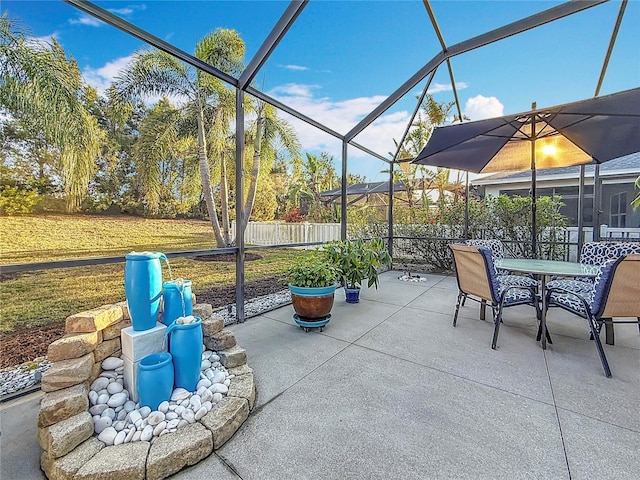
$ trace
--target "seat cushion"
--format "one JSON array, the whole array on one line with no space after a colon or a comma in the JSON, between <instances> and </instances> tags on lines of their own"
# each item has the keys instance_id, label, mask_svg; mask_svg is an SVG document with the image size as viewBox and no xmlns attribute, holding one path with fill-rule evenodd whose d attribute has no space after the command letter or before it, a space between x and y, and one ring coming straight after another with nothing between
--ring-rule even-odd
<instances>
[{"instance_id":1,"label":"seat cushion","mask_svg":"<svg viewBox=\"0 0 640 480\"><path fill-rule=\"evenodd\" d=\"M547 283L547 289L560 289L578 293L583 292L588 292L594 289L593 278L588 283L580 280L566 279L561 279L559 280L554 280Z\"/></svg>"},{"instance_id":2,"label":"seat cushion","mask_svg":"<svg viewBox=\"0 0 640 480\"><path fill-rule=\"evenodd\" d=\"M584 318L587 318L587 312L584 304L578 297L582 298L590 305L593 299L594 290L592 286L590 291L579 292L575 292L575 294L564 293L559 291L550 291L549 305L557 305L578 315Z\"/></svg>"},{"instance_id":3,"label":"seat cushion","mask_svg":"<svg viewBox=\"0 0 640 480\"><path fill-rule=\"evenodd\" d=\"M498 277L498 294L499 298L505 295L504 306L517 305L515 304L533 303L534 299L534 292L529 288L510 288L516 286L511 284L503 282L501 277Z\"/></svg>"},{"instance_id":4,"label":"seat cushion","mask_svg":"<svg viewBox=\"0 0 640 480\"><path fill-rule=\"evenodd\" d=\"M534 288L538 288L538 282L534 279L528 276L508 274L506 275L498 275L500 282L504 285L510 285L523 287Z\"/></svg>"}]
</instances>

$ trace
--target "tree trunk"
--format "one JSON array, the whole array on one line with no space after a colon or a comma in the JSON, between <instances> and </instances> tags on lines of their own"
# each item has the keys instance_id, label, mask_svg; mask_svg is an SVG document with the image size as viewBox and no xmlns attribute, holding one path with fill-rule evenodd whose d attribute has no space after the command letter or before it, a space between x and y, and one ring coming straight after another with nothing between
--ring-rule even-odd
<instances>
[{"instance_id":1,"label":"tree trunk","mask_svg":"<svg viewBox=\"0 0 640 480\"><path fill-rule=\"evenodd\" d=\"M204 196L208 212L212 226L216 243L218 247L225 247L226 245L221 233L210 182L209 164L207 159L206 148L206 144L204 130L204 115L202 105L198 99L197 112L198 140L198 147L199 165Z\"/></svg>"},{"instance_id":2,"label":"tree trunk","mask_svg":"<svg viewBox=\"0 0 640 480\"><path fill-rule=\"evenodd\" d=\"M262 116L262 110L260 109L258 113L258 116L256 124L256 133L254 143L254 151L253 160L250 183L247 198L244 209L243 222L243 230L247 226L254 204L257 190L258 178L260 172L261 162L261 151L262 131L264 122L264 118Z\"/></svg>"},{"instance_id":3,"label":"tree trunk","mask_svg":"<svg viewBox=\"0 0 640 480\"><path fill-rule=\"evenodd\" d=\"M222 226L224 242L228 245L232 244L230 229L229 212L228 180L226 165L223 151L220 155L221 167L221 181L220 185L221 205ZM236 204L238 201L236 198Z\"/></svg>"}]
</instances>

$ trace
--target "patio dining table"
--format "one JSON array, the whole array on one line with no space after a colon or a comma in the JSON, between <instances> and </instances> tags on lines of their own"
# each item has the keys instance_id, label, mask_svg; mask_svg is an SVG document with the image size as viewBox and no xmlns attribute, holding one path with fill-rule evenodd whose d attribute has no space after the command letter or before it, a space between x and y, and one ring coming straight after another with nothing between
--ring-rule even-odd
<instances>
[{"instance_id":1,"label":"patio dining table","mask_svg":"<svg viewBox=\"0 0 640 480\"><path fill-rule=\"evenodd\" d=\"M540 292L542 304L542 309L540 323L540 327L537 340L541 340L542 349L546 349L547 338L546 321L546 312L547 308L546 299L546 285L550 277L554 276L563 277L595 277L599 271L599 267L575 262L533 259L523 259L505 258L495 262L497 268L510 271L531 274L540 278Z\"/></svg>"}]
</instances>

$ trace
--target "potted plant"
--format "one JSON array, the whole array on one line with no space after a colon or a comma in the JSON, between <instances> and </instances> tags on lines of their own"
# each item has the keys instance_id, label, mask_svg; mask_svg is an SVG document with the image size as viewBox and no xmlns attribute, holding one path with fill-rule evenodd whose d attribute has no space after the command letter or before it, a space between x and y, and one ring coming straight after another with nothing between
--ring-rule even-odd
<instances>
[{"instance_id":1,"label":"potted plant","mask_svg":"<svg viewBox=\"0 0 640 480\"><path fill-rule=\"evenodd\" d=\"M320 327L320 329L329 322L334 299L334 295L337 284L336 280L338 273L325 254L317 251L300 259L287 272L293 307L295 311L294 321L307 331L312 327Z\"/></svg>"},{"instance_id":2,"label":"potted plant","mask_svg":"<svg viewBox=\"0 0 640 480\"><path fill-rule=\"evenodd\" d=\"M359 292L364 279L368 280L367 285L378 287L378 268L391 264L391 258L381 238L377 237L367 241L361 239L351 240L347 239L339 242L332 242L323 248L323 252L330 260L337 270L339 279L345 289L346 301L350 303L359 303Z\"/></svg>"}]
</instances>

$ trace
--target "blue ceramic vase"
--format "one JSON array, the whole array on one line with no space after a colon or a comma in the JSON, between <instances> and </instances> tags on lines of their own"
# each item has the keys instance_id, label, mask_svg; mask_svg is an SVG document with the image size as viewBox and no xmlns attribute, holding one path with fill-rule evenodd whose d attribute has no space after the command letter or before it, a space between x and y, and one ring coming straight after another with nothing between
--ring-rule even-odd
<instances>
[{"instance_id":1,"label":"blue ceramic vase","mask_svg":"<svg viewBox=\"0 0 640 480\"><path fill-rule=\"evenodd\" d=\"M150 407L152 411L157 410L159 404L165 401L169 401L173 390L174 380L174 370L171 353L161 352L148 355L144 357L140 360L138 374L138 393L140 405Z\"/></svg>"},{"instance_id":2,"label":"blue ceramic vase","mask_svg":"<svg viewBox=\"0 0 640 480\"><path fill-rule=\"evenodd\" d=\"M162 295L162 273L160 259L166 260L166 256L159 252L133 252L125 256L125 293L133 330L142 331L155 327L158 317Z\"/></svg>"},{"instance_id":3,"label":"blue ceramic vase","mask_svg":"<svg viewBox=\"0 0 640 480\"><path fill-rule=\"evenodd\" d=\"M176 319L180 317L192 315L193 311L192 284L191 280L174 280L163 283L163 300L162 323L169 327Z\"/></svg>"},{"instance_id":4,"label":"blue ceramic vase","mask_svg":"<svg viewBox=\"0 0 640 480\"><path fill-rule=\"evenodd\" d=\"M181 325L174 322L167 329L166 333L169 338L169 350L173 358L175 387L180 387L192 392L196 390L196 386L200 377L202 354L203 340L202 323L200 317L195 317L196 321L193 323Z\"/></svg>"}]
</instances>

